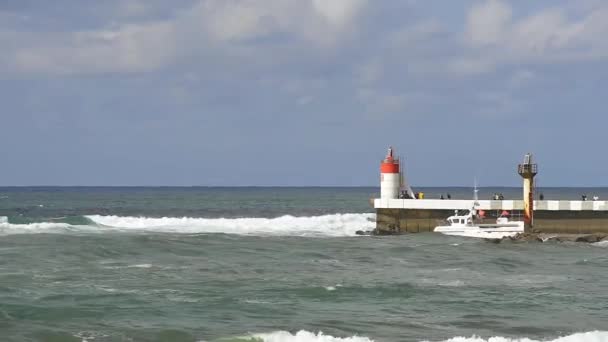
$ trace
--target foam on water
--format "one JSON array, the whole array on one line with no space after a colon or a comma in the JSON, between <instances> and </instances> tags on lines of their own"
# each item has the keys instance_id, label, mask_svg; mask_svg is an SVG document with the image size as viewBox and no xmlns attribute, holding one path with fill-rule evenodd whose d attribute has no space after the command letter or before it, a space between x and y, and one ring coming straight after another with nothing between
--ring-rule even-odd
<instances>
[{"instance_id":1,"label":"foam on water","mask_svg":"<svg viewBox=\"0 0 608 342\"><path fill-rule=\"evenodd\" d=\"M14 224L8 223L8 221L5 217L4 220L0 217L0 235L22 234L37 233L43 233L64 232L68 231L75 226L64 223L45 222L25 224Z\"/></svg>"},{"instance_id":2,"label":"foam on water","mask_svg":"<svg viewBox=\"0 0 608 342\"><path fill-rule=\"evenodd\" d=\"M266 342L370 342L374 341L366 337L355 336L342 338L340 337L334 337L330 335L326 335L321 332L315 334L315 333L302 330L294 334L284 331L278 331L270 333L253 335L254 338Z\"/></svg>"},{"instance_id":3,"label":"foam on water","mask_svg":"<svg viewBox=\"0 0 608 342\"><path fill-rule=\"evenodd\" d=\"M288 215L276 218L216 218L212 219L206 218L173 218L169 217L157 218L106 216L86 216L92 221L109 229L182 233L221 233L245 235L285 235L312 236L316 235L325 236L353 236L356 231L373 229L374 223L369 220L375 214L335 214L322 216L304 217L296 217Z\"/></svg>"},{"instance_id":4,"label":"foam on water","mask_svg":"<svg viewBox=\"0 0 608 342\"><path fill-rule=\"evenodd\" d=\"M317 333L301 330L294 334L284 331L277 331L269 333L250 335L253 339L265 342L373 342L374 340L364 336L336 337L330 335L326 335L321 332ZM578 333L554 339L548 339L538 340L526 338L511 338L498 336L485 339L478 337L454 337L442 342L608 342L608 331L593 331L589 332Z\"/></svg>"},{"instance_id":5,"label":"foam on water","mask_svg":"<svg viewBox=\"0 0 608 342\"><path fill-rule=\"evenodd\" d=\"M137 217L103 216L97 215L85 216L91 221L91 225L79 226L56 222L45 222L25 224L9 224L6 217L0 217L0 235L16 234L49 233L66 233L75 231L84 232L131 231L140 232L195 233L220 233L244 235L312 236L354 236L357 230L370 230L374 228L374 222L370 221L375 214L361 213L359 214L337 214L307 217L297 217L288 215L275 218L193 218L188 217L178 218L167 217L159 218Z\"/></svg>"},{"instance_id":6,"label":"foam on water","mask_svg":"<svg viewBox=\"0 0 608 342\"><path fill-rule=\"evenodd\" d=\"M593 331L591 332L578 333L550 340L548 339L538 340L526 338L522 338L492 337L487 339L476 337L456 337L443 341L446 342L608 342L608 331Z\"/></svg>"},{"instance_id":7,"label":"foam on water","mask_svg":"<svg viewBox=\"0 0 608 342\"><path fill-rule=\"evenodd\" d=\"M593 246L608 248L608 240L603 240L605 241L595 242L597 243L592 243Z\"/></svg>"}]
</instances>

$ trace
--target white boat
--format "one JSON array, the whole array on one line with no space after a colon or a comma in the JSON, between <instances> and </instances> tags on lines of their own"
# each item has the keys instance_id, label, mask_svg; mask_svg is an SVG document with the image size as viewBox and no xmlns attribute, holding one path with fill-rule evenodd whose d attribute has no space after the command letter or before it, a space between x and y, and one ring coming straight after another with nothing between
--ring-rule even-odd
<instances>
[{"instance_id":1,"label":"white boat","mask_svg":"<svg viewBox=\"0 0 608 342\"><path fill-rule=\"evenodd\" d=\"M474 194L474 200L472 204L472 208L462 215L459 215L457 210L455 215L446 218L447 224L435 227L434 232L438 232L447 235L451 235L469 237L495 239L500 239L506 237L514 236L520 233L524 232L524 221L510 221L508 217L508 213L504 212L497 218L495 223L489 223L474 222L477 220L481 221L484 214L481 210L478 216L476 208L478 205L478 191L475 181Z\"/></svg>"},{"instance_id":2,"label":"white boat","mask_svg":"<svg viewBox=\"0 0 608 342\"><path fill-rule=\"evenodd\" d=\"M510 221L508 217L502 216L496 219L496 223L475 223L475 210L468 210L466 214L462 215L456 214L447 218L447 225L437 226L433 231L448 235L454 235L459 236L481 238L498 239L511 236L524 232L524 223L521 221Z\"/></svg>"}]
</instances>

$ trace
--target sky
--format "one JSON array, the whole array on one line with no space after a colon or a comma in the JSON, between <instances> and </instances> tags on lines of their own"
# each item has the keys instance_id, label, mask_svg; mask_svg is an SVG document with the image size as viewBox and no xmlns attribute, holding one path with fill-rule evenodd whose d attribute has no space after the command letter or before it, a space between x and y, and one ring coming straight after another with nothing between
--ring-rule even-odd
<instances>
[{"instance_id":1,"label":"sky","mask_svg":"<svg viewBox=\"0 0 608 342\"><path fill-rule=\"evenodd\" d=\"M608 186L608 99L608 2L603 0L548 0L526 1L488 0L117 0L95 1L69 0L2 0L0 4L0 185L350 186L378 186L379 164L390 144L403 159L409 183L426 186L472 185L474 177L480 186L520 186L516 165L531 151L539 165L538 186Z\"/></svg>"}]
</instances>

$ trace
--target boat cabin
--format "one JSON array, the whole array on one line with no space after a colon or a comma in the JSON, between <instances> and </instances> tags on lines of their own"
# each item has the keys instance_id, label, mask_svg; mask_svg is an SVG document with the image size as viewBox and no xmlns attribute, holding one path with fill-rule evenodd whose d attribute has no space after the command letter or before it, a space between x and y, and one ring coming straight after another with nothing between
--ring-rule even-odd
<instances>
[{"instance_id":1,"label":"boat cabin","mask_svg":"<svg viewBox=\"0 0 608 342\"><path fill-rule=\"evenodd\" d=\"M474 222L473 221L472 219L473 215L471 211L468 211L468 213L464 215L458 215L458 213L456 213L456 215L451 216L447 218L447 222L452 226L458 226L463 225L461 226L470 225Z\"/></svg>"}]
</instances>

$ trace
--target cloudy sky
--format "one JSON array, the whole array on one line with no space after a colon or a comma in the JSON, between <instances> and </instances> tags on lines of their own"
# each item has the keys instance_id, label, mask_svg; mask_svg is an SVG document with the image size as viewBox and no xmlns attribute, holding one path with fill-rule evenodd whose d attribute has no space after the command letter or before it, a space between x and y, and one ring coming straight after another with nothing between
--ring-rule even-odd
<instances>
[{"instance_id":1,"label":"cloudy sky","mask_svg":"<svg viewBox=\"0 0 608 342\"><path fill-rule=\"evenodd\" d=\"M540 166L539 185L608 186L608 1L404 0L55 0L1 0L0 5L0 157L0 185L378 185L378 164L390 144L405 158L408 178L416 185L470 185L475 176L480 185L519 185L515 167L527 151L534 152Z\"/></svg>"}]
</instances>

